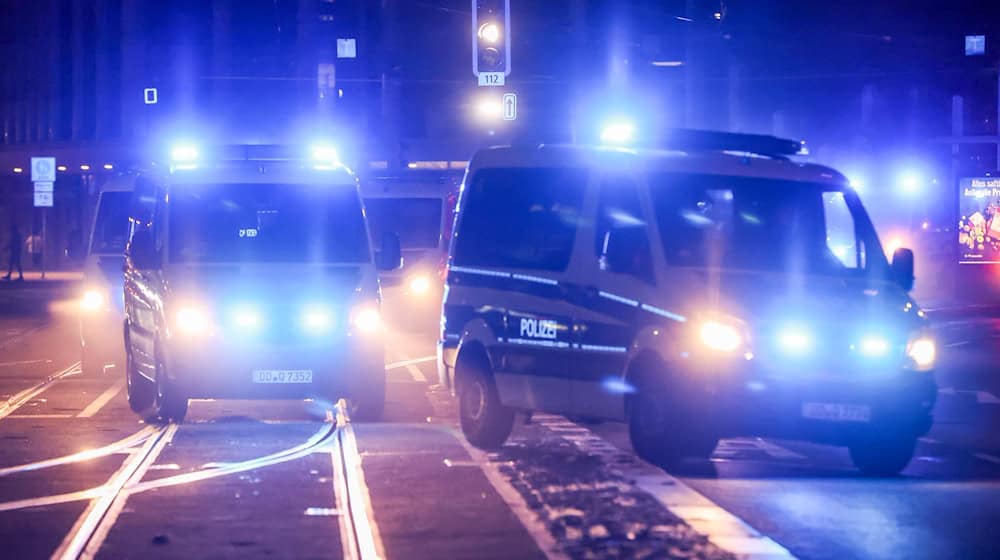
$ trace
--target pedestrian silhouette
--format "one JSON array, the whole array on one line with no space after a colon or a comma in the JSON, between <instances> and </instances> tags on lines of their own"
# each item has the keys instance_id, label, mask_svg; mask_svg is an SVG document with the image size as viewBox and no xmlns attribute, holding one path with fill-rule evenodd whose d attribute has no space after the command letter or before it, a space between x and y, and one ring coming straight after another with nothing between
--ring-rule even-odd
<instances>
[{"instance_id":1,"label":"pedestrian silhouette","mask_svg":"<svg viewBox=\"0 0 1000 560\"><path fill-rule=\"evenodd\" d=\"M8 273L2 279L10 281L15 264L19 275L18 280L23 280L23 272L21 262L21 255L23 243L22 237L18 229L16 224L11 224L10 234L6 248L9 252L10 257L8 269Z\"/></svg>"}]
</instances>

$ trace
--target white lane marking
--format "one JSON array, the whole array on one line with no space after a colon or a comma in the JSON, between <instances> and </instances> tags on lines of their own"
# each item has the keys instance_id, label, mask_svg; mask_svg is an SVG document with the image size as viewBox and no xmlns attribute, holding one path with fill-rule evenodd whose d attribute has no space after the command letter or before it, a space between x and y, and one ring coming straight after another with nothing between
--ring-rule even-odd
<instances>
[{"instance_id":1,"label":"white lane marking","mask_svg":"<svg viewBox=\"0 0 1000 560\"><path fill-rule=\"evenodd\" d=\"M349 418L345 401L341 399L337 405L337 431L332 443L330 452L334 476L334 489L336 509L347 514L338 516L339 526L345 557L350 560L369 560L385 558L385 551L375 519L370 497L362 468L362 459L358 451L356 440Z\"/></svg>"},{"instance_id":2,"label":"white lane marking","mask_svg":"<svg viewBox=\"0 0 1000 560\"><path fill-rule=\"evenodd\" d=\"M385 366L385 369L388 370L396 369L410 365L435 361L437 359L436 356L428 356L424 357L412 359L408 359L396 362L391 363Z\"/></svg>"},{"instance_id":3,"label":"white lane marking","mask_svg":"<svg viewBox=\"0 0 1000 560\"><path fill-rule=\"evenodd\" d=\"M946 395L951 396L956 395L956 390L952 387L943 387L938 390L938 394L941 395Z\"/></svg>"},{"instance_id":4,"label":"white lane marking","mask_svg":"<svg viewBox=\"0 0 1000 560\"><path fill-rule=\"evenodd\" d=\"M70 532L53 555L52 559L89 559L94 557L123 508L128 495L121 491L130 483L134 484L142 479L148 469L156 460L162 450L172 439L178 428L178 424L171 424L159 429L156 434L150 437L139 451L122 466L103 487L101 496L93 501L81 515Z\"/></svg>"},{"instance_id":5,"label":"white lane marking","mask_svg":"<svg viewBox=\"0 0 1000 560\"><path fill-rule=\"evenodd\" d=\"M471 446L457 430L450 428L446 430L461 444L468 454L479 466L488 481L510 510L513 512L541 552L550 560L568 558L560 550L557 543L548 531L542 521L533 513L521 495L500 472L496 465L490 462L486 453Z\"/></svg>"},{"instance_id":6,"label":"white lane marking","mask_svg":"<svg viewBox=\"0 0 1000 560\"><path fill-rule=\"evenodd\" d=\"M956 389L953 387L943 387L938 390L938 395L955 396L963 395L975 398L977 404L1000 404L1000 398L988 391L961 389Z\"/></svg>"},{"instance_id":7,"label":"white lane marking","mask_svg":"<svg viewBox=\"0 0 1000 560\"><path fill-rule=\"evenodd\" d=\"M600 457L628 480L633 480L638 487L652 496L696 531L704 535L713 543L720 548L745 559L794 558L789 551L768 537L760 533L738 517L724 509L671 475L656 467L641 460L632 453L617 448L588 429L587 435L564 433L559 435L588 454ZM535 420L544 427L576 425L563 418L550 415L536 415Z\"/></svg>"},{"instance_id":8,"label":"white lane marking","mask_svg":"<svg viewBox=\"0 0 1000 560\"><path fill-rule=\"evenodd\" d=\"M6 417L9 419L66 419L76 417L72 414L66 414L55 413L51 414L13 414Z\"/></svg>"},{"instance_id":9,"label":"white lane marking","mask_svg":"<svg viewBox=\"0 0 1000 560\"><path fill-rule=\"evenodd\" d=\"M805 460L805 456L801 455L769 441L759 438L739 438L737 439L726 439L720 440L713 455L722 458L739 458L745 451L749 450L760 451L772 458L784 460L784 459Z\"/></svg>"},{"instance_id":10,"label":"white lane marking","mask_svg":"<svg viewBox=\"0 0 1000 560\"><path fill-rule=\"evenodd\" d=\"M75 362L74 364L49 376L45 379L11 397L4 402L0 404L0 420L12 414L16 410L33 399L59 380L69 376L81 373L81 362Z\"/></svg>"},{"instance_id":11,"label":"white lane marking","mask_svg":"<svg viewBox=\"0 0 1000 560\"><path fill-rule=\"evenodd\" d=\"M93 499L101 496L104 487L97 487L81 491L42 497L25 499L0 503L0 512L17 510L38 507L42 507Z\"/></svg>"},{"instance_id":12,"label":"white lane marking","mask_svg":"<svg viewBox=\"0 0 1000 560\"><path fill-rule=\"evenodd\" d=\"M104 446L68 455L15 466L0 468L0 477L18 473L39 470L52 467L95 459L101 457L118 453L144 441L158 430L152 426L147 426L137 432L117 441Z\"/></svg>"},{"instance_id":13,"label":"white lane marking","mask_svg":"<svg viewBox=\"0 0 1000 560\"><path fill-rule=\"evenodd\" d=\"M92 417L122 390L125 386L126 382L124 378L121 378L101 394L77 415L78 418L85 418Z\"/></svg>"},{"instance_id":14,"label":"white lane marking","mask_svg":"<svg viewBox=\"0 0 1000 560\"><path fill-rule=\"evenodd\" d=\"M975 453L974 456L982 460L996 464L1000 464L1000 457L995 456L983 453Z\"/></svg>"},{"instance_id":15,"label":"white lane marking","mask_svg":"<svg viewBox=\"0 0 1000 560\"><path fill-rule=\"evenodd\" d=\"M294 460L314 453L326 444L334 434L335 426L329 424L324 426L302 444L262 457L234 463L207 463L201 470L157 479L145 482L140 482L130 486L127 491L130 495L154 489L190 483L266 467Z\"/></svg>"},{"instance_id":16,"label":"white lane marking","mask_svg":"<svg viewBox=\"0 0 1000 560\"><path fill-rule=\"evenodd\" d=\"M436 356L431 356L413 359L406 359L404 354L400 356L404 359L400 361L392 363L386 366L387 371L400 368L405 368L408 372L414 381L426 383L428 379L424 373L418 368L416 364L428 362L436 360Z\"/></svg>"},{"instance_id":17,"label":"white lane marking","mask_svg":"<svg viewBox=\"0 0 1000 560\"><path fill-rule=\"evenodd\" d=\"M9 367L21 365L29 365L39 363L51 363L51 360L45 359L37 359L33 360L27 360L4 362L0 362L0 367Z\"/></svg>"}]
</instances>

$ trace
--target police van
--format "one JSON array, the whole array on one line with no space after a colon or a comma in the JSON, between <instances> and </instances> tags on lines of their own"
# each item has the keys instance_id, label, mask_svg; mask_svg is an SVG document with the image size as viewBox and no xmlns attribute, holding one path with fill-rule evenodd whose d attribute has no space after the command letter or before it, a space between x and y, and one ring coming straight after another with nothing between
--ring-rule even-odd
<instances>
[{"instance_id":1,"label":"police van","mask_svg":"<svg viewBox=\"0 0 1000 560\"><path fill-rule=\"evenodd\" d=\"M361 187L367 216L373 237L378 238L389 231L400 237L403 260L402 268L380 273L380 282L387 305L386 311L393 326L413 329L425 327L432 332L436 329L443 288L442 273L447 253L448 229L453 221L453 209L464 168L460 170L412 169L371 172L361 179Z\"/></svg>"},{"instance_id":2,"label":"police van","mask_svg":"<svg viewBox=\"0 0 1000 560\"><path fill-rule=\"evenodd\" d=\"M337 161L333 149L317 147L310 158L294 158L294 151L265 146L244 146L204 153L192 146L173 149L171 168L138 175L125 274L125 340L129 402L133 410L152 421L181 420L185 415L189 398L310 399L329 403L346 396L355 419L377 419L383 410L385 393L384 348L377 269L395 269L401 262L398 237L387 232L374 252L354 173Z\"/></svg>"},{"instance_id":3,"label":"police van","mask_svg":"<svg viewBox=\"0 0 1000 560\"><path fill-rule=\"evenodd\" d=\"M123 279L124 252L129 230L129 214L135 175L123 174L111 179L101 188L91 229L83 249L83 290L79 300L80 315L81 364L86 375L102 373L107 365L116 366L120 372L124 365L124 354L122 342L122 327L124 314Z\"/></svg>"},{"instance_id":4,"label":"police van","mask_svg":"<svg viewBox=\"0 0 1000 560\"><path fill-rule=\"evenodd\" d=\"M791 161L801 144L772 137L678 130L668 151L647 151L575 146L500 147L482 150L473 157L462 189L450 251L438 349L440 380L457 394L461 427L469 442L484 449L501 445L511 432L517 411L543 411L576 417L627 422L633 448L643 459L668 468L689 457L707 458L722 437L769 436L846 446L860 471L881 476L900 472L911 459L917 438L930 429L935 398L935 344L922 310L908 294L914 283L913 252L899 248L889 262L863 205L843 175L828 167Z\"/></svg>"}]
</instances>

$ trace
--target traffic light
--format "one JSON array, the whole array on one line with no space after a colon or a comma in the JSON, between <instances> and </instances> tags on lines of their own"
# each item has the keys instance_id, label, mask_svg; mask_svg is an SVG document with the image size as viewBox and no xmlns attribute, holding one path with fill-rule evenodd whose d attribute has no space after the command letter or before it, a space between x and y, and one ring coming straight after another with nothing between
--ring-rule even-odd
<instances>
[{"instance_id":1,"label":"traffic light","mask_svg":"<svg viewBox=\"0 0 1000 560\"><path fill-rule=\"evenodd\" d=\"M501 73L505 76L510 73L510 29L509 0L472 0L472 15L473 71L477 77L482 73Z\"/></svg>"}]
</instances>

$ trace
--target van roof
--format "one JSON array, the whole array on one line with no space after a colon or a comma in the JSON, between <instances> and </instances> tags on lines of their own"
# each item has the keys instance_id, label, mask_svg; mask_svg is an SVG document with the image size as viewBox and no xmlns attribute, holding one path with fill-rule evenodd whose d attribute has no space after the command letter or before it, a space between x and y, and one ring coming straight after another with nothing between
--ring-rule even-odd
<instances>
[{"instance_id":1,"label":"van roof","mask_svg":"<svg viewBox=\"0 0 1000 560\"><path fill-rule=\"evenodd\" d=\"M680 150L628 149L603 146L541 144L534 146L498 146L479 150L470 161L470 173L483 168L516 167L581 167L630 170L641 169L646 172L674 172L753 177L831 184L845 186L850 183L843 174L831 168L817 164L797 162L781 157L769 157L747 152Z\"/></svg>"},{"instance_id":2,"label":"van roof","mask_svg":"<svg viewBox=\"0 0 1000 560\"><path fill-rule=\"evenodd\" d=\"M226 161L215 163L209 163L190 169L177 169L164 179L168 184L179 185L198 185L228 183L267 184L279 183L296 184L322 184L332 186L349 186L354 188L357 184L356 177L350 169L344 166L333 166L320 169L306 163L281 161L269 162Z\"/></svg>"}]
</instances>

